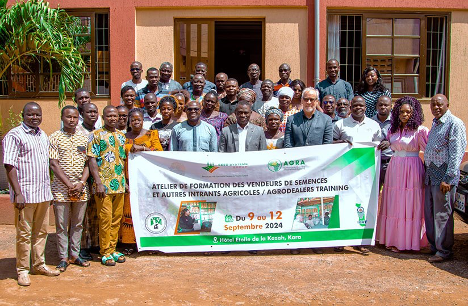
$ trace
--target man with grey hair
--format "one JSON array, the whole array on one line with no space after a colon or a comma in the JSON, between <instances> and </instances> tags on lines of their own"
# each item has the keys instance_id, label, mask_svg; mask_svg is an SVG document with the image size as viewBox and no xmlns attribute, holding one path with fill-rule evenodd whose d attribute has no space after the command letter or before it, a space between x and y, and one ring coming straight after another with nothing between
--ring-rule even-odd
<instances>
[{"instance_id":1,"label":"man with grey hair","mask_svg":"<svg viewBox=\"0 0 468 306\"><path fill-rule=\"evenodd\" d=\"M333 143L333 125L330 117L319 111L315 111L319 102L318 97L318 92L313 87L305 88L302 94L302 101L303 109L287 119L285 134L285 148L289 148L303 146L309 146L327 144Z\"/></svg>"},{"instance_id":2,"label":"man with grey hair","mask_svg":"<svg viewBox=\"0 0 468 306\"><path fill-rule=\"evenodd\" d=\"M169 62L163 62L160 67L159 74L160 72L159 89L158 97L162 96L167 95L172 91L181 90L182 86L176 81L172 79L171 79L173 71L173 65Z\"/></svg>"}]
</instances>

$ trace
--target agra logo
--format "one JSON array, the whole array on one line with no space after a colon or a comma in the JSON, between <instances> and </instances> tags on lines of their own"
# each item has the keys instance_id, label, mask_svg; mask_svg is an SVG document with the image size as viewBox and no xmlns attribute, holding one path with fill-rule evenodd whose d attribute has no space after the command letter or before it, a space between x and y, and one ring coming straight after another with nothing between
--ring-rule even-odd
<instances>
[{"instance_id":1,"label":"agra logo","mask_svg":"<svg viewBox=\"0 0 468 306\"><path fill-rule=\"evenodd\" d=\"M208 162L206 167L202 167L202 169L203 169L211 173L212 173L219 168L220 167L218 167L213 164L210 164Z\"/></svg>"},{"instance_id":2,"label":"agra logo","mask_svg":"<svg viewBox=\"0 0 468 306\"><path fill-rule=\"evenodd\" d=\"M268 162L268 169L272 172L277 172L281 170L282 166L282 162L279 160L272 160Z\"/></svg>"},{"instance_id":3,"label":"agra logo","mask_svg":"<svg viewBox=\"0 0 468 306\"><path fill-rule=\"evenodd\" d=\"M167 223L166 219L162 214L158 213L151 213L146 217L145 224L146 229L150 232L154 234L156 234L160 233L164 231L167 225Z\"/></svg>"}]
</instances>

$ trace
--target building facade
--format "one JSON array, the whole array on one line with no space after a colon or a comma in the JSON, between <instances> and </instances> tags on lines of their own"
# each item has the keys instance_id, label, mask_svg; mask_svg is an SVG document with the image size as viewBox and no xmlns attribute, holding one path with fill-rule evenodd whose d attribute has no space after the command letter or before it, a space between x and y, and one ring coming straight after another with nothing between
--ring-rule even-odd
<instances>
[{"instance_id":1,"label":"building facade","mask_svg":"<svg viewBox=\"0 0 468 306\"><path fill-rule=\"evenodd\" d=\"M239 1L213 0L188 1L184 0L161 1L139 0L129 1L113 0L90 1L50 0L51 7L58 6L79 17L89 29L89 42L83 52L90 70L85 84L93 93L93 100L101 108L108 103L120 104L120 85L131 77L128 65L136 59L143 64L143 69L158 67L165 60L175 64L173 78L181 82L189 81L196 62L202 61L208 64L207 78L213 82L215 73L224 72L242 82L247 81L246 71L249 64L255 62L262 68L262 79L278 80L278 66L283 63L291 64L291 79L301 78L309 87L315 84L314 60L318 50L320 79L325 78L326 59L335 58L341 62L341 77L355 85L365 67L371 65L379 69L394 98L407 94L415 96L422 101L426 117L425 125L430 125L429 99L436 93L445 93L449 98L451 111L468 123L468 107L464 101L465 82L462 72L468 70L468 54L465 38L468 33L468 2L463 0L421 0L417 1L399 0L387 1L319 0L319 45L315 46L315 0L290 0L287 5L278 0L243 0ZM48 134L59 127L59 110L57 106L56 82L57 74L50 78L50 72L41 68L39 63L33 73L12 69L7 77L0 81L0 113L5 118L10 107L19 112L25 101L37 100L44 108L44 129Z\"/></svg>"}]
</instances>

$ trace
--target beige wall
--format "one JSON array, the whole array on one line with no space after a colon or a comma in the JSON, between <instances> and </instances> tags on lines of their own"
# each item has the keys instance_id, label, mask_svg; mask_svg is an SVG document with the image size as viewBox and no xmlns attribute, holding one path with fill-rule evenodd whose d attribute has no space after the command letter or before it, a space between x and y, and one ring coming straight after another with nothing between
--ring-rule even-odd
<instances>
[{"instance_id":1,"label":"beige wall","mask_svg":"<svg viewBox=\"0 0 468 306\"><path fill-rule=\"evenodd\" d=\"M176 9L136 9L136 59L142 62L143 67L159 66L161 62L168 61L174 63L174 18L236 18L245 17L265 19L265 65L264 69L265 77L276 81L278 77L278 68L281 63L286 62L290 64L292 70L291 79L299 78L306 81L307 63L307 8L248 8L232 8L214 9L210 8L196 9L188 8Z\"/></svg>"},{"instance_id":2,"label":"beige wall","mask_svg":"<svg viewBox=\"0 0 468 306\"><path fill-rule=\"evenodd\" d=\"M466 76L468 71L468 47L466 37L468 37L468 11L454 11L452 14L451 26L450 55L449 91L450 108L453 114L462 119L467 126L468 120L468 104L467 93L468 85Z\"/></svg>"},{"instance_id":3,"label":"beige wall","mask_svg":"<svg viewBox=\"0 0 468 306\"><path fill-rule=\"evenodd\" d=\"M46 100L32 99L16 100L0 99L0 114L5 121L9 114L9 110L12 106L12 111L17 114L20 114L24 105L28 102L32 101L36 101L41 106L43 115L43 119L42 123L40 127L49 135L53 132L60 128L60 110L58 106L57 100ZM92 102L96 104L99 109L100 114L103 108L109 103L109 99L93 99ZM66 103L67 104L73 105L72 99L68 99Z\"/></svg>"}]
</instances>

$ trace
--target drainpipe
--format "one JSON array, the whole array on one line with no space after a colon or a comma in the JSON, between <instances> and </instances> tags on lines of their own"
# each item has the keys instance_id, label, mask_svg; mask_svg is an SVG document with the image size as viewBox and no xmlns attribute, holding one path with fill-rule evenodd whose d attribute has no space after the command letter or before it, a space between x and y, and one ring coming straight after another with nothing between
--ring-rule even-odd
<instances>
[{"instance_id":1,"label":"drainpipe","mask_svg":"<svg viewBox=\"0 0 468 306\"><path fill-rule=\"evenodd\" d=\"M315 85L317 85L319 81L320 77L320 25L320 0L315 0L314 9L315 16L314 20L315 24L315 48L314 69L314 81Z\"/></svg>"}]
</instances>

